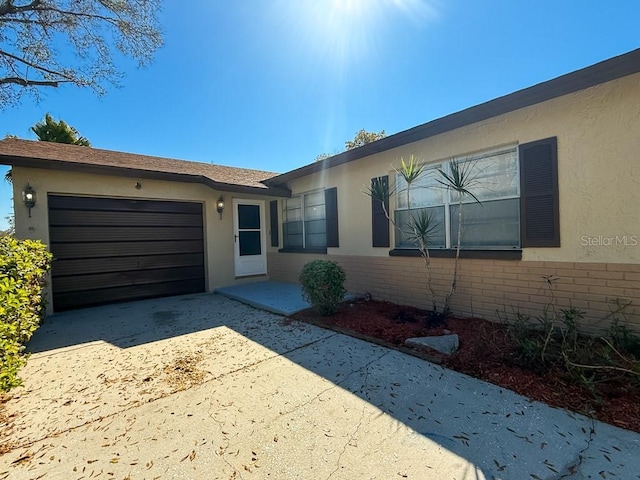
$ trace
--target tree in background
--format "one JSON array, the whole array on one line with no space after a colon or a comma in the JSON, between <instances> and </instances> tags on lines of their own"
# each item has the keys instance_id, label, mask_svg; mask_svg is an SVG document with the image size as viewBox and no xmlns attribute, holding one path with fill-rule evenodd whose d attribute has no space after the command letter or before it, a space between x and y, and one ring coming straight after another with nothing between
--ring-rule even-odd
<instances>
[{"instance_id":1,"label":"tree in background","mask_svg":"<svg viewBox=\"0 0 640 480\"><path fill-rule=\"evenodd\" d=\"M71 84L82 87L90 87L99 95L104 93L106 83L116 84L121 73L116 69L112 54L117 53L136 59L141 67L150 63L154 52L163 44L157 18L162 0L0 0L0 110L17 102L26 91L37 97L39 89L45 87L57 87L62 84Z\"/></svg>"},{"instance_id":2,"label":"tree in background","mask_svg":"<svg viewBox=\"0 0 640 480\"><path fill-rule=\"evenodd\" d=\"M321 153L323 154L319 154L314 160L316 162L318 162L326 159L327 158L331 157L333 155L326 153Z\"/></svg>"},{"instance_id":3,"label":"tree in background","mask_svg":"<svg viewBox=\"0 0 640 480\"><path fill-rule=\"evenodd\" d=\"M89 140L84 137L80 136L79 132L73 127L67 124L62 120L56 121L48 112L43 121L37 123L30 128L36 135L39 141L44 141L77 145L84 146L90 146Z\"/></svg>"},{"instance_id":4,"label":"tree in background","mask_svg":"<svg viewBox=\"0 0 640 480\"><path fill-rule=\"evenodd\" d=\"M369 132L363 129L362 129L356 133L353 140L349 140L345 142L345 150L351 150L360 147L364 145L381 139L386 137L385 129L379 132ZM332 154L324 153L317 156L314 161L318 162L335 155L336 155L342 152L336 152Z\"/></svg>"},{"instance_id":5,"label":"tree in background","mask_svg":"<svg viewBox=\"0 0 640 480\"><path fill-rule=\"evenodd\" d=\"M369 132L363 129L362 129L356 133L354 139L345 142L345 149L349 150L357 148L369 143L379 140L386 137L385 129L378 132Z\"/></svg>"}]
</instances>

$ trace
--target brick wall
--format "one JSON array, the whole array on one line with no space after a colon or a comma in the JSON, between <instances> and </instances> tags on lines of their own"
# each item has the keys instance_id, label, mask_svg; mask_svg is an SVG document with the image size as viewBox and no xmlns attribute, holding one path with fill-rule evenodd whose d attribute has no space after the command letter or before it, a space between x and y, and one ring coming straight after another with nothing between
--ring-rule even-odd
<instances>
[{"instance_id":1,"label":"brick wall","mask_svg":"<svg viewBox=\"0 0 640 480\"><path fill-rule=\"evenodd\" d=\"M608 328L609 322L604 318L610 313L613 299L633 302L626 312L630 327L640 332L640 265L592 263L550 262L532 262L505 260L460 259L458 282L452 305L454 315L475 316L494 320L498 319L497 310L511 313L516 309L525 315L538 316L551 301L559 308L573 306L585 312L584 327L595 332ZM290 254L274 253L268 256L270 279L297 283L300 270L309 261L319 258L337 261L346 272L348 291L356 293L370 292L373 298L429 309L431 302L426 290L426 268L422 258ZM450 286L453 259L432 258L433 284L440 307ZM556 278L551 291L544 276Z\"/></svg>"}]
</instances>

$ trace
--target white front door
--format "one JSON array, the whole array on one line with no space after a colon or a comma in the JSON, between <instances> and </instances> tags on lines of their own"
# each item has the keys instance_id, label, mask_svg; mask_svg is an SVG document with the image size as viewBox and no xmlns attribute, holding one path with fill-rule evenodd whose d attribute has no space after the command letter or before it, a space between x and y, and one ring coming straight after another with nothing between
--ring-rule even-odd
<instances>
[{"instance_id":1,"label":"white front door","mask_svg":"<svg viewBox=\"0 0 640 480\"><path fill-rule=\"evenodd\" d=\"M234 247L235 273L236 277L244 276L266 274L267 270L265 224L264 201L233 199L234 221Z\"/></svg>"}]
</instances>

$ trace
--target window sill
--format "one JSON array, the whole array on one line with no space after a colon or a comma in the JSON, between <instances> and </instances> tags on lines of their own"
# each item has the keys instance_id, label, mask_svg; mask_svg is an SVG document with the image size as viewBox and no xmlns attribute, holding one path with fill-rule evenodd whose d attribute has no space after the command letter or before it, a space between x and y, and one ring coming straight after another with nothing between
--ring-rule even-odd
<instances>
[{"instance_id":1,"label":"window sill","mask_svg":"<svg viewBox=\"0 0 640 480\"><path fill-rule=\"evenodd\" d=\"M321 248L322 247L314 248L296 248L286 247L278 250L279 253L295 253L318 254L327 254L327 247Z\"/></svg>"},{"instance_id":2,"label":"window sill","mask_svg":"<svg viewBox=\"0 0 640 480\"><path fill-rule=\"evenodd\" d=\"M498 250L460 249L460 258L473 259L487 259L510 260L522 260L522 249ZM394 249L389 251L389 256L410 257L420 257L422 253L417 249ZM455 258L456 254L456 250L452 249L430 249L429 252L431 258Z\"/></svg>"}]
</instances>

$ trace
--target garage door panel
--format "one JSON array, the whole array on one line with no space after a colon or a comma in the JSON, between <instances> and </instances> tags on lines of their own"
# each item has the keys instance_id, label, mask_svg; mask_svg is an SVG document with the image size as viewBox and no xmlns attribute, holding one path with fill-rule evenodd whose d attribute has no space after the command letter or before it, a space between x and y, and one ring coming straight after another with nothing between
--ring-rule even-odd
<instances>
[{"instance_id":1,"label":"garage door panel","mask_svg":"<svg viewBox=\"0 0 640 480\"><path fill-rule=\"evenodd\" d=\"M56 243L51 245L51 251L55 257L69 259L84 258L107 257L115 257L127 255L148 255L194 253L203 253L203 244L201 240L179 240L177 241L128 242L94 243Z\"/></svg>"},{"instance_id":2,"label":"garage door panel","mask_svg":"<svg viewBox=\"0 0 640 480\"><path fill-rule=\"evenodd\" d=\"M202 206L198 203L164 201L109 198L49 195L48 200L49 210L54 211L59 209L64 210L114 211L121 212L156 212L197 214L201 214L202 210Z\"/></svg>"},{"instance_id":3,"label":"garage door panel","mask_svg":"<svg viewBox=\"0 0 640 480\"><path fill-rule=\"evenodd\" d=\"M51 210L49 217L49 221L51 226L63 225L68 227L77 226L152 226L162 225L169 227L200 227L202 224L202 217L200 214L158 213L136 212L129 212L125 215L121 212L106 212L96 211L87 216L87 211L77 210Z\"/></svg>"},{"instance_id":4,"label":"garage door panel","mask_svg":"<svg viewBox=\"0 0 640 480\"><path fill-rule=\"evenodd\" d=\"M202 270L199 265L191 267L183 267L147 270L139 270L119 272L56 277L56 289L58 293L81 292L85 292L89 295L91 290L158 283L164 283L174 281L202 280Z\"/></svg>"},{"instance_id":5,"label":"garage door panel","mask_svg":"<svg viewBox=\"0 0 640 480\"><path fill-rule=\"evenodd\" d=\"M78 227L52 226L50 229L50 237L56 242L92 242L115 241L144 241L189 239L196 240L203 240L203 233L201 228L186 227L184 228L162 227L140 227L136 228L124 227Z\"/></svg>"},{"instance_id":6,"label":"garage door panel","mask_svg":"<svg viewBox=\"0 0 640 480\"><path fill-rule=\"evenodd\" d=\"M56 311L127 300L201 292L205 291L204 254L204 237L202 205L197 203L128 199L112 199L49 195L49 227L51 251L54 255L52 270L53 305Z\"/></svg>"},{"instance_id":7,"label":"garage door panel","mask_svg":"<svg viewBox=\"0 0 640 480\"><path fill-rule=\"evenodd\" d=\"M121 272L125 271L157 269L184 266L198 266L203 264L203 254L180 254L178 255L155 255L86 259L58 259L54 260L54 268L52 272L52 277L89 274L105 272Z\"/></svg>"},{"instance_id":8,"label":"garage door panel","mask_svg":"<svg viewBox=\"0 0 640 480\"><path fill-rule=\"evenodd\" d=\"M204 281L201 279L195 279L153 284L110 288L89 291L81 293L76 292L64 293L59 293L55 298L55 306L58 311L116 302L185 294L200 292L204 290Z\"/></svg>"}]
</instances>

